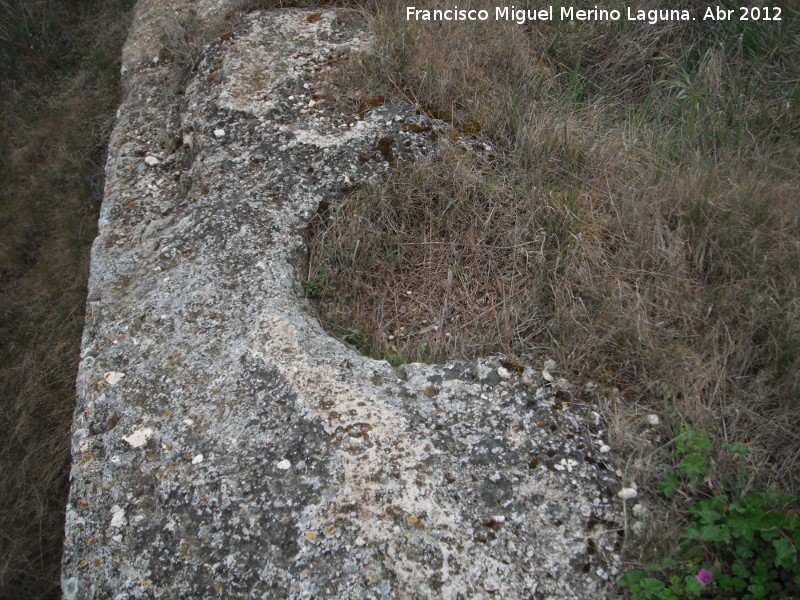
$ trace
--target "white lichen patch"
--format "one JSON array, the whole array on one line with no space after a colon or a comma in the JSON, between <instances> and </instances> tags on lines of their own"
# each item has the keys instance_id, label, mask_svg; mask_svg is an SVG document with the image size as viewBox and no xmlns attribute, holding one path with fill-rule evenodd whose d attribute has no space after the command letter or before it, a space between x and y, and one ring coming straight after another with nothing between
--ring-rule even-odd
<instances>
[{"instance_id":1,"label":"white lichen patch","mask_svg":"<svg viewBox=\"0 0 800 600\"><path fill-rule=\"evenodd\" d=\"M108 372L104 374L104 380L110 385L115 385L125 377L125 373L119 372Z\"/></svg>"},{"instance_id":2,"label":"white lichen patch","mask_svg":"<svg viewBox=\"0 0 800 600\"><path fill-rule=\"evenodd\" d=\"M116 505L112 509L112 514L109 526L113 528L119 528L124 527L126 523L125 514L125 510Z\"/></svg>"},{"instance_id":3,"label":"white lichen patch","mask_svg":"<svg viewBox=\"0 0 800 600\"><path fill-rule=\"evenodd\" d=\"M154 431L150 427L141 429L135 431L129 435L121 438L133 448L138 448L146 443Z\"/></svg>"}]
</instances>

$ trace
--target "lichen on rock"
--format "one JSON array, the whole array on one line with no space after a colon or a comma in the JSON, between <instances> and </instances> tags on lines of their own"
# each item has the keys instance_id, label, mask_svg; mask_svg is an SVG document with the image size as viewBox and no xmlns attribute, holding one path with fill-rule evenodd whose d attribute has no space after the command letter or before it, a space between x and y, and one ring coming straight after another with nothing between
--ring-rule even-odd
<instances>
[{"instance_id":1,"label":"lichen on rock","mask_svg":"<svg viewBox=\"0 0 800 600\"><path fill-rule=\"evenodd\" d=\"M169 65L156 60L159 12L188 10L189 2L141 0L123 59L126 94L109 149L106 192L94 247L74 425L73 456L63 572L64 597L424 597L582 598L611 596L618 560L618 481L598 448L605 444L599 414L534 370L511 372L495 357L467 364L393 366L362 356L324 332L308 310L295 269L304 254L303 232L320 203L341 197L343 187L384 175L392 167L379 141L394 139L392 159L410 160L437 151L427 117L411 104L391 99L355 116L338 113L317 94L322 74L346 53L367 48L370 37L350 13L289 9L249 12L231 33L211 41L178 100L163 90ZM201 21L211 23L230 9L225 2L191 2ZM177 126L164 144L164 122Z\"/></svg>"}]
</instances>

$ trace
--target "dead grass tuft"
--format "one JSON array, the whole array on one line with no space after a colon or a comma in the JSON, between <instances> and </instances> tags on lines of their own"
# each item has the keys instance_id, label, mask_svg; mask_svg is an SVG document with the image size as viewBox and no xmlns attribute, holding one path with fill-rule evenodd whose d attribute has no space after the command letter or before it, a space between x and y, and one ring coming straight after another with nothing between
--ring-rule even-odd
<instances>
[{"instance_id":1,"label":"dead grass tuft","mask_svg":"<svg viewBox=\"0 0 800 600\"><path fill-rule=\"evenodd\" d=\"M491 165L478 166L463 154L454 150L423 166L410 167L379 189L355 194L333 214L316 216L311 226L322 231L312 239L310 277L325 308L325 317L332 327L346 330L348 323L364 323L363 328L349 330L347 337L360 338L368 350L404 360L439 360L452 355L478 355L500 348L510 353L531 343L544 321L542 316L531 319L531 310L550 303L547 292L530 296L529 282L543 279L542 247L549 245L538 223L547 211L546 205L536 206L530 198L486 177ZM353 321L353 305L364 311ZM527 310L520 312L520 304L527 305Z\"/></svg>"}]
</instances>

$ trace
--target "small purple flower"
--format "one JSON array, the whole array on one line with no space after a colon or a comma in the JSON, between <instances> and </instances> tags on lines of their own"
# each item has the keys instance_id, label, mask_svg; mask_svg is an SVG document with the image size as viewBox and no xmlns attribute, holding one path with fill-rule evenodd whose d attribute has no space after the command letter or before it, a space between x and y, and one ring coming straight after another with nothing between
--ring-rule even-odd
<instances>
[{"instance_id":1,"label":"small purple flower","mask_svg":"<svg viewBox=\"0 0 800 600\"><path fill-rule=\"evenodd\" d=\"M714 489L715 485L715 483L713 479L711 478L709 478L706 482L708 486L710 489Z\"/></svg>"},{"instance_id":2,"label":"small purple flower","mask_svg":"<svg viewBox=\"0 0 800 600\"><path fill-rule=\"evenodd\" d=\"M696 579L701 586L704 587L711 583L713 579L713 573L709 570L705 569L701 569L697 575Z\"/></svg>"}]
</instances>

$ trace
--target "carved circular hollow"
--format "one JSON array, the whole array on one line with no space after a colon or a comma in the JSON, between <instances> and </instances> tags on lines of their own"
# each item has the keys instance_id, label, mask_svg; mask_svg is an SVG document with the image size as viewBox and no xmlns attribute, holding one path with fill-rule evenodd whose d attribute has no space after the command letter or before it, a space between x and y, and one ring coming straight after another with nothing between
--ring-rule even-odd
<instances>
[{"instance_id":1,"label":"carved circular hollow","mask_svg":"<svg viewBox=\"0 0 800 600\"><path fill-rule=\"evenodd\" d=\"M402 140L402 124L418 116L412 106L386 102L351 126L342 115L318 114L313 99L315 77L342 48L365 48L369 37L355 27L338 27L334 11L256 11L206 47L177 104L163 88L170 65L151 61L159 16L154 0L141 1L124 59L126 94L110 144L106 193L93 254L72 449L73 457L62 579L65 592L78 599L109 595L188 597L276 595L282 597L472 597L492 592L504 597L603 597L611 587L607 574L615 569L616 478L599 468L604 433L597 414L531 368L516 370L492 358L444 365L409 364L399 368L361 355L327 335L302 307L291 261L303 247L303 229L320 203L338 193L348 177L368 179L387 165L377 160L359 164L358 157L388 135ZM217 2L191 2L202 24L225 16ZM176 123L181 144L159 145L164 123ZM188 11L189 2L174 1L171 9Z\"/></svg>"}]
</instances>

